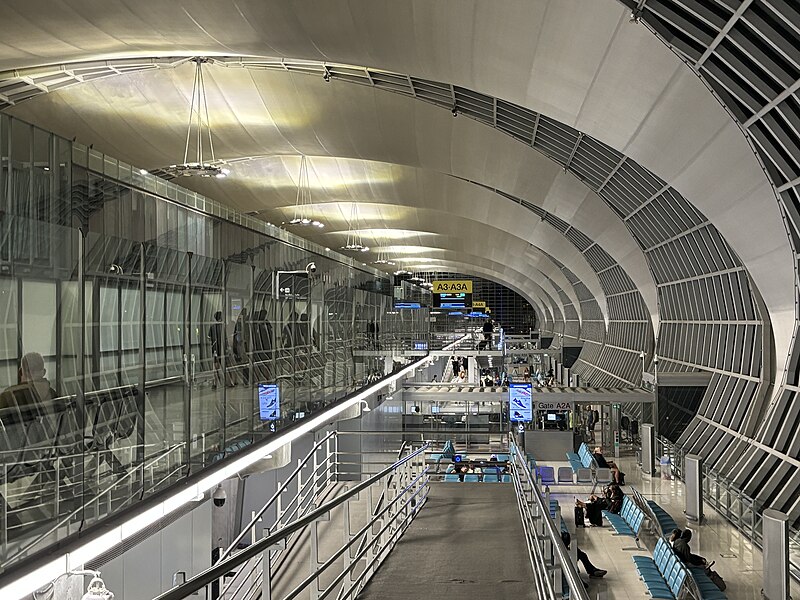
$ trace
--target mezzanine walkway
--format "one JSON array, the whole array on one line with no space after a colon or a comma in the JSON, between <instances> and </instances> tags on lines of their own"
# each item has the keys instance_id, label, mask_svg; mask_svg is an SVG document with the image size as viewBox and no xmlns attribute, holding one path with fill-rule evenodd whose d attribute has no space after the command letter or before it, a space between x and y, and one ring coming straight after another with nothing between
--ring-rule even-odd
<instances>
[{"instance_id":1,"label":"mezzanine walkway","mask_svg":"<svg viewBox=\"0 0 800 600\"><path fill-rule=\"evenodd\" d=\"M469 483L431 483L431 490L426 505L360 596L359 600L398 600L407 598L433 600L473 599L518 600L534 599L536 594L513 486L505 484Z\"/></svg>"}]
</instances>

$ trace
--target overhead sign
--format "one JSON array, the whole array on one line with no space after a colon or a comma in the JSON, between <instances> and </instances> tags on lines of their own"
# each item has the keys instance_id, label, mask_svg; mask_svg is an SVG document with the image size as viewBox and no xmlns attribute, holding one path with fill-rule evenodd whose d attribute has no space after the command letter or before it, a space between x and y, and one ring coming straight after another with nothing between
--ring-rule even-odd
<instances>
[{"instance_id":1,"label":"overhead sign","mask_svg":"<svg viewBox=\"0 0 800 600\"><path fill-rule=\"evenodd\" d=\"M264 421L272 421L280 419L280 413L279 390L277 384L259 384L258 389L260 420Z\"/></svg>"},{"instance_id":2,"label":"overhead sign","mask_svg":"<svg viewBox=\"0 0 800 600\"><path fill-rule=\"evenodd\" d=\"M525 383L515 384L513 383L509 385L509 413L510 421L515 422L529 422L533 420L532 397L532 387L530 383Z\"/></svg>"},{"instance_id":3,"label":"overhead sign","mask_svg":"<svg viewBox=\"0 0 800 600\"><path fill-rule=\"evenodd\" d=\"M473 301L472 303L472 307L475 308L486 308L486 302L484 301Z\"/></svg>"},{"instance_id":4,"label":"overhead sign","mask_svg":"<svg viewBox=\"0 0 800 600\"><path fill-rule=\"evenodd\" d=\"M433 296L434 303L434 307L438 308L457 309L465 309L470 307L471 303L471 294L460 292L443 292Z\"/></svg>"},{"instance_id":5,"label":"overhead sign","mask_svg":"<svg viewBox=\"0 0 800 600\"><path fill-rule=\"evenodd\" d=\"M449 293L463 293L472 294L472 280L440 280L431 282L433 285L432 292L436 294Z\"/></svg>"}]
</instances>

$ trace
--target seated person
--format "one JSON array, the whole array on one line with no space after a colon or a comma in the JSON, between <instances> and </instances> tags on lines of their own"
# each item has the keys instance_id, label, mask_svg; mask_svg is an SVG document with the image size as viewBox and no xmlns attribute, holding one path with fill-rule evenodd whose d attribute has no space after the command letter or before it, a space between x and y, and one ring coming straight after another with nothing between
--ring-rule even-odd
<instances>
[{"instance_id":1,"label":"seated person","mask_svg":"<svg viewBox=\"0 0 800 600\"><path fill-rule=\"evenodd\" d=\"M608 509L608 501L604 498L599 497L595 495L591 495L587 501L583 501L576 499L576 505L581 507L584 509L586 517L590 522L591 526L595 527L602 526L602 511Z\"/></svg>"},{"instance_id":2,"label":"seated person","mask_svg":"<svg viewBox=\"0 0 800 600\"><path fill-rule=\"evenodd\" d=\"M679 538L674 541L673 548L676 554L684 564L688 565L705 566L707 563L706 559L698 555L691 553L689 543L692 537L692 532L688 528L681 533Z\"/></svg>"},{"instance_id":3,"label":"seated person","mask_svg":"<svg viewBox=\"0 0 800 600\"><path fill-rule=\"evenodd\" d=\"M680 539L682 533L682 529L677 528L672 531L672 532L668 540L671 546L674 546L674 543L679 539Z\"/></svg>"},{"instance_id":4,"label":"seated person","mask_svg":"<svg viewBox=\"0 0 800 600\"><path fill-rule=\"evenodd\" d=\"M615 484L612 484L608 486L605 494L608 505L608 511L614 514L620 514L622 507L624 495L619 486Z\"/></svg>"},{"instance_id":5,"label":"seated person","mask_svg":"<svg viewBox=\"0 0 800 600\"><path fill-rule=\"evenodd\" d=\"M603 455L600 447L596 447L593 452L593 456L599 468L607 468L611 470L614 482L620 485L624 485L624 473L622 473L614 462L606 460Z\"/></svg>"},{"instance_id":6,"label":"seated person","mask_svg":"<svg viewBox=\"0 0 800 600\"><path fill-rule=\"evenodd\" d=\"M607 572L606 570L595 567L591 562L587 554L578 547L576 549L578 561L583 564L584 568L589 576L592 578L602 578ZM567 549L569 549L571 541L571 535L566 531L561 531L561 537Z\"/></svg>"},{"instance_id":7,"label":"seated person","mask_svg":"<svg viewBox=\"0 0 800 600\"><path fill-rule=\"evenodd\" d=\"M444 445L439 457L436 462L436 469L435 473L440 473L440 464L442 460L447 460L452 461L455 455L455 449L452 440L447 440Z\"/></svg>"}]
</instances>

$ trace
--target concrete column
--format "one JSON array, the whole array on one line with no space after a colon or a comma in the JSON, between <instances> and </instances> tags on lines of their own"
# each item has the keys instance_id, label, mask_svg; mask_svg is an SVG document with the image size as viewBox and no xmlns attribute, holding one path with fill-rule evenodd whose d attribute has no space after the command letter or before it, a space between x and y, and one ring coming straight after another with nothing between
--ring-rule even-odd
<instances>
[{"instance_id":1,"label":"concrete column","mask_svg":"<svg viewBox=\"0 0 800 600\"><path fill-rule=\"evenodd\" d=\"M655 459L655 451L653 425L649 423L643 423L641 426L641 441L642 447L641 451L642 465L642 470L644 474L651 475L653 474Z\"/></svg>"},{"instance_id":2,"label":"concrete column","mask_svg":"<svg viewBox=\"0 0 800 600\"><path fill-rule=\"evenodd\" d=\"M766 600L781 600L789 598L790 583L789 576L789 528L787 515L773 509L765 509L763 513L762 533L763 537L763 595Z\"/></svg>"},{"instance_id":3,"label":"concrete column","mask_svg":"<svg viewBox=\"0 0 800 600\"><path fill-rule=\"evenodd\" d=\"M702 460L700 456L692 454L687 454L685 458L684 474L686 507L685 512L687 519L691 521L701 522L703 517Z\"/></svg>"}]
</instances>

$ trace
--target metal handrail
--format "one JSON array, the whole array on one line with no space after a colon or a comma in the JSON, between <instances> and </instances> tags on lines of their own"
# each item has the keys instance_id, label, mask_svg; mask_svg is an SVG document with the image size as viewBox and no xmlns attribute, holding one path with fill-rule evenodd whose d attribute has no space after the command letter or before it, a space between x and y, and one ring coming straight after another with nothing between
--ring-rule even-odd
<instances>
[{"instance_id":1,"label":"metal handrail","mask_svg":"<svg viewBox=\"0 0 800 600\"><path fill-rule=\"evenodd\" d=\"M81 506L75 509L49 529L49 530L18 550L13 558L14 560L18 559L20 555L26 552L70 521L76 515L83 511L96 501L114 489L119 487L122 482L130 478L140 470L144 470L163 459L176 450L183 449L184 445L182 442L166 449L148 463L144 463L128 472L122 477L100 492L95 494L91 499L87 501ZM9 563L8 561L0 565L0 567L6 567Z\"/></svg>"},{"instance_id":2,"label":"metal handrail","mask_svg":"<svg viewBox=\"0 0 800 600\"><path fill-rule=\"evenodd\" d=\"M249 523L242 530L225 550L221 553L217 563L229 557L232 551L236 548L239 543L263 516L266 512L300 472L314 455L319 448L331 438L336 436L336 431L331 431L327 435L314 445L305 458L300 461L295 469L287 479L277 490L273 495L253 517Z\"/></svg>"},{"instance_id":3,"label":"metal handrail","mask_svg":"<svg viewBox=\"0 0 800 600\"><path fill-rule=\"evenodd\" d=\"M522 470L531 488L532 501L536 506L549 538L562 569L570 590L570 597L579 600L589 600L589 597L565 546L550 514L549 506L545 506L543 499L535 480L518 446L513 446L512 451L512 480L516 475L515 488L519 499L523 504L528 505L529 501L525 496L521 486L518 470ZM537 559L541 560L540 566L544 569L548 569L539 551ZM551 587L547 591L551 594L551 598L555 599L555 594ZM538 543L533 543L534 547L538 549ZM520 488L516 487L519 482Z\"/></svg>"},{"instance_id":4,"label":"metal handrail","mask_svg":"<svg viewBox=\"0 0 800 600\"><path fill-rule=\"evenodd\" d=\"M286 538L293 533L305 527L345 502L409 461L415 458L428 448L430 444L426 444L419 449L390 465L377 474L358 484L346 492L314 509L301 518L268 535L222 562L219 562L188 580L183 584L172 589L158 596L153 600L182 600L194 592L221 578L227 573L248 560L266 551L272 546Z\"/></svg>"},{"instance_id":5,"label":"metal handrail","mask_svg":"<svg viewBox=\"0 0 800 600\"><path fill-rule=\"evenodd\" d=\"M352 538L333 554L313 573L308 576L287 595L283 600L293 600L325 570L333 564L351 547L357 539L361 538L362 542L352 559L350 568L343 571L331 582L326 591L319 599L323 600L331 592L358 563L375 543L379 540L381 535L392 525L391 521L385 523L370 542L363 543L367 540L365 535L379 518L386 514L399 499L404 494L415 486L422 477L426 475L427 469L423 469L406 487L399 491L393 500L377 513L372 515L370 521L359 530ZM419 489L403 503L404 508L414 500L424 488Z\"/></svg>"}]
</instances>

